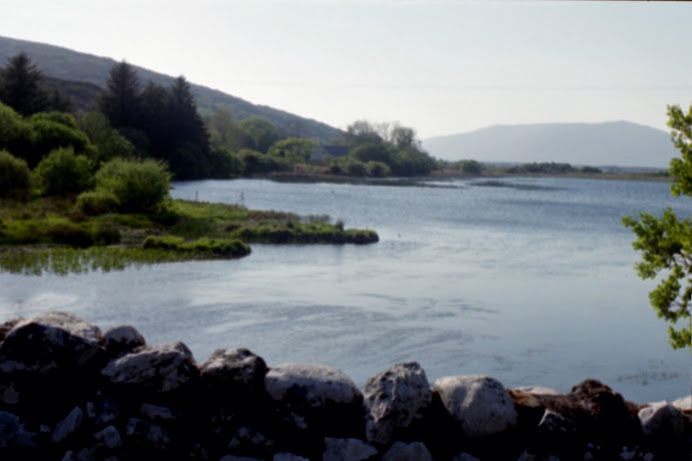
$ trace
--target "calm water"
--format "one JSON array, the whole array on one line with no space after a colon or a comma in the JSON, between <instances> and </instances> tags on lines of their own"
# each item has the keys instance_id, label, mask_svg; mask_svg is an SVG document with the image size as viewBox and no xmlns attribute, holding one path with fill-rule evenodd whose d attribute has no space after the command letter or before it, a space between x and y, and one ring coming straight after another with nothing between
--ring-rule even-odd
<instances>
[{"instance_id":1,"label":"calm water","mask_svg":"<svg viewBox=\"0 0 692 461\"><path fill-rule=\"evenodd\" d=\"M480 180L439 183L447 187L389 187L324 184L284 184L255 180L187 182L175 184L174 197L235 203L254 208L329 215L351 226L377 229L381 242L371 246L289 246L253 245L253 255L242 260L167 264L109 273L32 277L0 274L0 318L5 319L55 309L71 311L104 328L125 322L136 326L152 344L182 339L201 363L218 347L247 347L265 358L270 366L292 361L326 364L342 369L359 384L396 362L416 360L424 367L430 381L449 374L490 374L509 387L538 384L566 391L587 376L601 379L629 399L640 402L676 398L690 393L690 354L671 350L667 343L667 324L657 319L646 297L655 284L638 279L632 267L638 256L631 248L632 234L619 223L622 216L645 210L657 213L669 204L682 214L692 214L692 199L672 199L666 183L569 179L515 178L489 182Z\"/></svg>"}]
</instances>

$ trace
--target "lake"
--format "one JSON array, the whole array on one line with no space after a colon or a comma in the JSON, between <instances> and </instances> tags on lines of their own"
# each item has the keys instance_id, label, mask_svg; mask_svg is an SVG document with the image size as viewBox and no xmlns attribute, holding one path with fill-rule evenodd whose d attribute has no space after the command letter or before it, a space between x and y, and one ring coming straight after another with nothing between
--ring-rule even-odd
<instances>
[{"instance_id":1,"label":"lake","mask_svg":"<svg viewBox=\"0 0 692 461\"><path fill-rule=\"evenodd\" d=\"M370 377L397 362L418 360L431 382L444 375L489 374L507 386L542 385L565 391L587 377L598 378L634 402L677 398L690 393L690 353L672 350L667 342L667 324L657 318L647 299L654 282L640 280L632 267L639 257L630 246L634 235L620 224L621 216L642 211L658 212L670 205L680 214L692 215L692 198L671 198L667 182L651 182L552 178L504 178L429 182L419 186L279 183L261 180L205 181L174 183L173 197L217 202L240 203L250 208L332 216L345 222L346 227L371 228L380 234L380 243L365 246L295 245L252 245L253 254L241 260L178 263L68 276L23 276L0 273L0 319L28 316L47 310L68 310L104 328L125 323L134 325L151 344L182 340L191 348L197 361L203 363L216 348L246 347L265 358L270 367L291 361L331 365L344 371L360 386Z\"/></svg>"}]
</instances>

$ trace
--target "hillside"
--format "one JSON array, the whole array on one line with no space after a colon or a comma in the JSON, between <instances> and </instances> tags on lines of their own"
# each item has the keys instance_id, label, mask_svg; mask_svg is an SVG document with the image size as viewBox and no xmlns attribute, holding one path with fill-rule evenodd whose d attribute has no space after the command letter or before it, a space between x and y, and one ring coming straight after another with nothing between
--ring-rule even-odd
<instances>
[{"instance_id":1,"label":"hillside","mask_svg":"<svg viewBox=\"0 0 692 461\"><path fill-rule=\"evenodd\" d=\"M670 159L678 154L671 143L669 134L664 131L645 126L623 121L591 124L581 123L514 125L503 125L493 126L466 133L429 138L423 141L423 147L433 156L447 160L473 159L483 162L527 163L532 162L561 162L579 165L667 168Z\"/></svg>"},{"instance_id":2,"label":"hillside","mask_svg":"<svg viewBox=\"0 0 692 461\"><path fill-rule=\"evenodd\" d=\"M98 88L104 88L110 71L116 60L79 52L56 46L9 38L0 36L0 65L4 65L8 58L23 51L37 64L39 68L50 81L51 85L66 88L69 95L80 94L95 101L98 96ZM231 95L190 82L199 110L203 115L223 108L230 109L238 121L250 117L258 117L268 120L287 135L306 137L322 142L329 142L343 134L340 130L320 122L266 106L254 104ZM164 75L138 66L133 66L137 71L140 81L144 84L149 81L168 86L176 77ZM89 99L80 99L79 108L87 107Z\"/></svg>"}]
</instances>

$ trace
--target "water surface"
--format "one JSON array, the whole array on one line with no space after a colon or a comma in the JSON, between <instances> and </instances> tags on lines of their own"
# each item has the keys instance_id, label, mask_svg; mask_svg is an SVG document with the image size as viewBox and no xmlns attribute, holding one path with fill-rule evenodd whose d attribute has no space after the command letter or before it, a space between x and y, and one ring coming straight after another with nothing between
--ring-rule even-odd
<instances>
[{"instance_id":1,"label":"water surface","mask_svg":"<svg viewBox=\"0 0 692 461\"><path fill-rule=\"evenodd\" d=\"M329 215L351 226L377 229L381 243L365 246L291 246L253 245L253 255L242 260L176 263L105 273L37 277L0 274L0 317L6 319L54 309L69 310L104 328L123 323L133 324L152 343L182 340L192 349L198 362L204 362L216 347L247 347L265 358L270 366L292 361L326 364L342 369L359 384L396 362L414 360L422 364L431 382L441 376L461 374L490 374L509 387L538 384L566 391L586 377L597 377L633 401L672 399L690 393L690 355L684 351L673 351L667 343L667 325L656 317L646 298L655 283L638 279L632 267L639 256L630 248L633 234L619 223L622 216L643 211L658 212L670 204L681 214L692 214L692 199L671 199L667 183L653 182L536 178L434 182L422 187L276 183L262 180L200 181L175 184L174 197L243 204L249 208Z\"/></svg>"}]
</instances>

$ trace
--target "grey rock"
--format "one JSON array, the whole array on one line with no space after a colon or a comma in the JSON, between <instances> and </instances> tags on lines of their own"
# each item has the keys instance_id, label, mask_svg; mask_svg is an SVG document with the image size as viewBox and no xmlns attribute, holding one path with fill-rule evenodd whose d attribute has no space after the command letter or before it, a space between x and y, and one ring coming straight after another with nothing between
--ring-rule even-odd
<instances>
[{"instance_id":1,"label":"grey rock","mask_svg":"<svg viewBox=\"0 0 692 461\"><path fill-rule=\"evenodd\" d=\"M96 426L102 426L115 420L120 414L120 406L118 402L106 396L104 396L99 392L96 397L88 401L86 405L86 414L89 421Z\"/></svg>"},{"instance_id":2,"label":"grey rock","mask_svg":"<svg viewBox=\"0 0 692 461\"><path fill-rule=\"evenodd\" d=\"M249 457L240 456L232 455L225 455L218 461L262 461L262 459Z\"/></svg>"},{"instance_id":3,"label":"grey rock","mask_svg":"<svg viewBox=\"0 0 692 461\"><path fill-rule=\"evenodd\" d=\"M323 408L327 403L348 404L362 401L362 393L346 374L335 368L327 366L295 363L289 363L270 369L265 378L265 385L267 393L275 400L302 407L311 408Z\"/></svg>"},{"instance_id":4,"label":"grey rock","mask_svg":"<svg viewBox=\"0 0 692 461\"><path fill-rule=\"evenodd\" d=\"M480 461L479 459L472 455L464 452L464 453L459 454L452 458L452 461Z\"/></svg>"},{"instance_id":5,"label":"grey rock","mask_svg":"<svg viewBox=\"0 0 692 461\"><path fill-rule=\"evenodd\" d=\"M685 418L679 409L665 401L652 403L647 406L639 410L638 414L644 434L651 436L679 436L684 435L685 422Z\"/></svg>"},{"instance_id":6,"label":"grey rock","mask_svg":"<svg viewBox=\"0 0 692 461\"><path fill-rule=\"evenodd\" d=\"M349 438L344 439L327 437L325 440L325 450L323 454L323 461L364 461L374 456L378 453L376 448L359 439Z\"/></svg>"},{"instance_id":7,"label":"grey rock","mask_svg":"<svg viewBox=\"0 0 692 461\"><path fill-rule=\"evenodd\" d=\"M19 401L20 398L19 393L15 386L15 382L11 382L0 386L0 402L9 405L16 405Z\"/></svg>"},{"instance_id":8,"label":"grey rock","mask_svg":"<svg viewBox=\"0 0 692 461\"><path fill-rule=\"evenodd\" d=\"M518 416L513 402L507 394L502 384L492 377L476 375L469 375L465 376L447 377L438 379L434 384L433 391L437 393L448 412L459 425L464 437L475 438L495 435L514 428L518 422Z\"/></svg>"},{"instance_id":9,"label":"grey rock","mask_svg":"<svg viewBox=\"0 0 692 461\"><path fill-rule=\"evenodd\" d=\"M223 394L241 399L254 394L264 389L264 379L268 369L263 359L247 349L218 349L211 356L200 368L202 380L206 388L217 394Z\"/></svg>"},{"instance_id":10,"label":"grey rock","mask_svg":"<svg viewBox=\"0 0 692 461\"><path fill-rule=\"evenodd\" d=\"M179 413L174 411L170 408L152 405L153 404L143 403L140 409L140 412L143 417L153 422L158 423L166 422L175 420L179 415Z\"/></svg>"},{"instance_id":11,"label":"grey rock","mask_svg":"<svg viewBox=\"0 0 692 461\"><path fill-rule=\"evenodd\" d=\"M272 459L274 460L272 461L311 461L307 458L306 458L290 453L282 452L280 453L276 453Z\"/></svg>"},{"instance_id":12,"label":"grey rock","mask_svg":"<svg viewBox=\"0 0 692 461\"><path fill-rule=\"evenodd\" d=\"M520 387L514 388L515 391L532 394L537 395L561 395L562 393L554 389L540 386L522 386Z\"/></svg>"},{"instance_id":13,"label":"grey rock","mask_svg":"<svg viewBox=\"0 0 692 461\"><path fill-rule=\"evenodd\" d=\"M103 335L106 348L110 355L115 355L132 351L138 347L146 346L145 338L132 326L128 325L121 325L107 329Z\"/></svg>"},{"instance_id":14,"label":"grey rock","mask_svg":"<svg viewBox=\"0 0 692 461\"><path fill-rule=\"evenodd\" d=\"M263 432L255 428L249 427L240 427L233 436L227 447L233 451L257 453L258 452L271 451L275 445L275 441Z\"/></svg>"},{"instance_id":15,"label":"grey rock","mask_svg":"<svg viewBox=\"0 0 692 461\"><path fill-rule=\"evenodd\" d=\"M672 405L679 409L680 410L691 410L692 408L692 396L686 396L688 397L683 397L676 400L672 402Z\"/></svg>"},{"instance_id":16,"label":"grey rock","mask_svg":"<svg viewBox=\"0 0 692 461\"><path fill-rule=\"evenodd\" d=\"M111 384L135 386L143 390L156 393L163 393L180 389L200 375L189 349L181 341L157 346L146 346L113 360L102 370L101 374L108 379Z\"/></svg>"},{"instance_id":17,"label":"grey rock","mask_svg":"<svg viewBox=\"0 0 692 461\"><path fill-rule=\"evenodd\" d=\"M18 323L9 331L0 346L0 373L28 372L43 375L56 372L87 368L102 360L106 351L101 347L102 339L100 330L95 326L71 314L62 312L46 312Z\"/></svg>"},{"instance_id":18,"label":"grey rock","mask_svg":"<svg viewBox=\"0 0 692 461\"><path fill-rule=\"evenodd\" d=\"M171 439L167 430L162 427L137 418L130 418L126 426L126 436L132 439L136 443L146 443L147 445L157 449L163 450L168 448L171 443Z\"/></svg>"},{"instance_id":19,"label":"grey rock","mask_svg":"<svg viewBox=\"0 0 692 461\"><path fill-rule=\"evenodd\" d=\"M421 420L432 401L432 393L425 373L418 363L414 362L396 364L379 374L368 379L365 386L364 397L364 402L366 410L366 434L369 442L383 445L387 445L393 441L397 432L410 428L413 423Z\"/></svg>"},{"instance_id":20,"label":"grey rock","mask_svg":"<svg viewBox=\"0 0 692 461\"><path fill-rule=\"evenodd\" d=\"M0 411L0 449L8 448L13 446L19 432L20 432L21 428L19 421L19 417L11 413L3 411Z\"/></svg>"},{"instance_id":21,"label":"grey rock","mask_svg":"<svg viewBox=\"0 0 692 461\"><path fill-rule=\"evenodd\" d=\"M95 433L94 436L97 441L101 442L109 448L113 449L118 448L122 446L122 440L119 432L115 426L111 425L100 431Z\"/></svg>"},{"instance_id":22,"label":"grey rock","mask_svg":"<svg viewBox=\"0 0 692 461\"><path fill-rule=\"evenodd\" d=\"M433 461L433 458L425 445L420 442L406 443L399 441L393 444L385 453L382 458L382 461Z\"/></svg>"},{"instance_id":23,"label":"grey rock","mask_svg":"<svg viewBox=\"0 0 692 461\"><path fill-rule=\"evenodd\" d=\"M84 417L84 413L80 407L75 407L63 420L57 423L51 439L55 444L63 441L76 432L81 428Z\"/></svg>"},{"instance_id":24,"label":"grey rock","mask_svg":"<svg viewBox=\"0 0 692 461\"><path fill-rule=\"evenodd\" d=\"M554 436L555 435L564 435L576 432L576 424L572 421L553 411L546 409L537 427L538 432L542 434Z\"/></svg>"}]
</instances>

